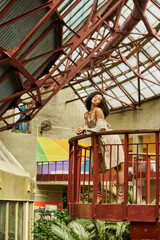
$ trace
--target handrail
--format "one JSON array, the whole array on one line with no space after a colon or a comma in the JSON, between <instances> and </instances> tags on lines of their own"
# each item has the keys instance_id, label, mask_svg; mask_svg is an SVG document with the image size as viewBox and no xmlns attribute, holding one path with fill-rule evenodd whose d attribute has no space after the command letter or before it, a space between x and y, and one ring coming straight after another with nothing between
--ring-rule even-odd
<instances>
[{"instance_id":1,"label":"handrail","mask_svg":"<svg viewBox=\"0 0 160 240\"><path fill-rule=\"evenodd\" d=\"M76 136L73 137L69 139L69 143L71 143L76 140L79 140L87 138L94 136L101 135L108 135L123 134L131 134L146 133L160 133L160 129L137 129L133 130L114 130L104 131L96 132L89 134L83 134Z\"/></svg>"}]
</instances>

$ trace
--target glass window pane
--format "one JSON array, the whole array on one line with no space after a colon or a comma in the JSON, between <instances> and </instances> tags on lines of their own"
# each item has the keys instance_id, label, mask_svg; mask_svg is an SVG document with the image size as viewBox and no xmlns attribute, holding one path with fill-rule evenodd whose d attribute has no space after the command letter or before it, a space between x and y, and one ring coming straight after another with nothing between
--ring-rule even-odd
<instances>
[{"instance_id":1,"label":"glass window pane","mask_svg":"<svg viewBox=\"0 0 160 240\"><path fill-rule=\"evenodd\" d=\"M31 203L30 201L28 211L28 235L30 240L32 234L34 222L33 223L34 213L34 203L33 202Z\"/></svg>"},{"instance_id":2,"label":"glass window pane","mask_svg":"<svg viewBox=\"0 0 160 240\"><path fill-rule=\"evenodd\" d=\"M18 211L18 240L24 239L23 238L23 202L19 202Z\"/></svg>"},{"instance_id":3,"label":"glass window pane","mask_svg":"<svg viewBox=\"0 0 160 240\"><path fill-rule=\"evenodd\" d=\"M1 240L5 240L5 228L6 214L6 202L0 201L0 238Z\"/></svg>"},{"instance_id":4,"label":"glass window pane","mask_svg":"<svg viewBox=\"0 0 160 240\"><path fill-rule=\"evenodd\" d=\"M10 202L9 205L9 217L8 221L9 225L8 230L8 234L9 240L14 240L15 238L15 212L16 208L15 210L16 203L14 202Z\"/></svg>"}]
</instances>

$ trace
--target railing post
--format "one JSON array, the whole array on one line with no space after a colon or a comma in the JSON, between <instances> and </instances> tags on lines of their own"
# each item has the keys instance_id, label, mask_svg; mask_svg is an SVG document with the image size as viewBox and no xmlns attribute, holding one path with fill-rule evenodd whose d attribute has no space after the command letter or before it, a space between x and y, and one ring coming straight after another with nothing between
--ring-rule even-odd
<instances>
[{"instance_id":1,"label":"railing post","mask_svg":"<svg viewBox=\"0 0 160 240\"><path fill-rule=\"evenodd\" d=\"M158 220L159 216L159 133L156 133L156 217Z\"/></svg>"},{"instance_id":2,"label":"railing post","mask_svg":"<svg viewBox=\"0 0 160 240\"><path fill-rule=\"evenodd\" d=\"M57 175L56 177L57 173L56 175L57 167L57 160L55 163L55 182L57 179Z\"/></svg>"},{"instance_id":3,"label":"railing post","mask_svg":"<svg viewBox=\"0 0 160 240\"><path fill-rule=\"evenodd\" d=\"M129 137L127 132L125 135L125 154L124 158L125 156L124 169L124 220L127 219L127 213L128 197L128 153Z\"/></svg>"},{"instance_id":4,"label":"railing post","mask_svg":"<svg viewBox=\"0 0 160 240\"><path fill-rule=\"evenodd\" d=\"M83 151L85 151L84 156L84 168L83 181L83 196L82 201L84 204L84 200L85 186L85 179L86 175L85 177L86 167L86 149Z\"/></svg>"},{"instance_id":5,"label":"railing post","mask_svg":"<svg viewBox=\"0 0 160 240\"><path fill-rule=\"evenodd\" d=\"M69 170L68 175L69 173L68 178L68 211L69 215L72 215L73 211L73 188L74 182L72 180L73 164L73 145L74 144L70 143L69 148ZM70 205L71 203L71 207L70 209Z\"/></svg>"},{"instance_id":6,"label":"railing post","mask_svg":"<svg viewBox=\"0 0 160 240\"><path fill-rule=\"evenodd\" d=\"M97 202L97 192L98 176L98 136L94 136L94 142L93 146L94 152L93 159L94 163L93 161L94 165L93 170L93 200L92 207L93 205L92 213L93 218L95 218L95 205Z\"/></svg>"},{"instance_id":7,"label":"railing post","mask_svg":"<svg viewBox=\"0 0 160 240\"><path fill-rule=\"evenodd\" d=\"M69 173L68 178L68 202L71 203L72 199L72 174L73 160L73 145L71 142L69 145L69 168L68 175Z\"/></svg>"},{"instance_id":8,"label":"railing post","mask_svg":"<svg viewBox=\"0 0 160 240\"><path fill-rule=\"evenodd\" d=\"M41 175L44 174L43 171L43 162L42 162Z\"/></svg>"},{"instance_id":9,"label":"railing post","mask_svg":"<svg viewBox=\"0 0 160 240\"><path fill-rule=\"evenodd\" d=\"M74 156L73 169L74 167L73 172L73 196L72 200L73 198L72 205L72 216L74 216L74 205L77 201L78 203L78 193L77 195L78 188L77 190L78 182L77 174L78 170L77 168L78 152L78 142L76 139L74 142Z\"/></svg>"},{"instance_id":10,"label":"railing post","mask_svg":"<svg viewBox=\"0 0 160 240\"><path fill-rule=\"evenodd\" d=\"M48 162L48 182L49 180L49 160Z\"/></svg>"},{"instance_id":11,"label":"railing post","mask_svg":"<svg viewBox=\"0 0 160 240\"><path fill-rule=\"evenodd\" d=\"M82 154L82 150L81 148L77 150L77 167L76 171L77 169L76 178L77 178L76 183L77 184L76 191L76 202L80 202L80 198L81 186L81 162Z\"/></svg>"},{"instance_id":12,"label":"railing post","mask_svg":"<svg viewBox=\"0 0 160 240\"><path fill-rule=\"evenodd\" d=\"M147 162L146 167L146 203L149 204L150 204L150 157L148 155L148 144L146 144L146 164Z\"/></svg>"},{"instance_id":13,"label":"railing post","mask_svg":"<svg viewBox=\"0 0 160 240\"><path fill-rule=\"evenodd\" d=\"M137 145L137 149L136 152L137 150L136 155L136 204L138 204L138 199L137 201L138 197L138 173L139 175L138 166L139 162L138 153L139 155L138 148L138 144L135 145Z\"/></svg>"},{"instance_id":14,"label":"railing post","mask_svg":"<svg viewBox=\"0 0 160 240\"><path fill-rule=\"evenodd\" d=\"M88 186L88 204L89 202L90 188L91 172L91 146L89 149L89 173Z\"/></svg>"}]
</instances>

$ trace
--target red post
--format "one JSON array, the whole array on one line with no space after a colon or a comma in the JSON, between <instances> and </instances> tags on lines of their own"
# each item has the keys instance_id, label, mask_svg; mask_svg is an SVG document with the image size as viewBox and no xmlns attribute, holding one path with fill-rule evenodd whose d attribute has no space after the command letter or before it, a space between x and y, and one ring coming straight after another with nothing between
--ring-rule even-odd
<instances>
[{"instance_id":1,"label":"red post","mask_svg":"<svg viewBox=\"0 0 160 240\"><path fill-rule=\"evenodd\" d=\"M102 175L103 173L102 178L102 203L104 203L104 182L105 168L105 146L103 146L103 171ZM107 191L107 184L106 186L106 193ZM107 198L106 201L107 203Z\"/></svg>"},{"instance_id":2,"label":"red post","mask_svg":"<svg viewBox=\"0 0 160 240\"><path fill-rule=\"evenodd\" d=\"M55 182L57 179L56 175L57 167L57 162L55 162Z\"/></svg>"},{"instance_id":3,"label":"red post","mask_svg":"<svg viewBox=\"0 0 160 240\"><path fill-rule=\"evenodd\" d=\"M85 151L84 158L84 168L83 181L83 198L82 202L84 203L84 199L85 187L85 179L86 165L86 149L83 150Z\"/></svg>"},{"instance_id":4,"label":"red post","mask_svg":"<svg viewBox=\"0 0 160 240\"><path fill-rule=\"evenodd\" d=\"M139 161L138 156L138 145L137 143L137 147L136 160L136 205L138 203L137 198L138 200L138 173L139 175L138 166L139 162L138 159Z\"/></svg>"},{"instance_id":5,"label":"red post","mask_svg":"<svg viewBox=\"0 0 160 240\"><path fill-rule=\"evenodd\" d=\"M143 162L140 161L140 203L141 205L142 193L142 166Z\"/></svg>"},{"instance_id":6,"label":"red post","mask_svg":"<svg viewBox=\"0 0 160 240\"><path fill-rule=\"evenodd\" d=\"M77 164L77 171L76 175L77 179L76 184L77 184L76 189L76 202L79 202L80 200L81 185L81 163L82 155L82 151L81 147L79 150L77 145L77 152L78 150L77 155L77 160L76 158Z\"/></svg>"},{"instance_id":7,"label":"red post","mask_svg":"<svg viewBox=\"0 0 160 240\"><path fill-rule=\"evenodd\" d=\"M128 152L129 137L127 132L125 135L125 155L124 170L124 219L127 219L127 213L128 197L128 153L129 151Z\"/></svg>"},{"instance_id":8,"label":"red post","mask_svg":"<svg viewBox=\"0 0 160 240\"><path fill-rule=\"evenodd\" d=\"M148 144L146 144L146 204L150 204L150 157L148 155Z\"/></svg>"},{"instance_id":9,"label":"red post","mask_svg":"<svg viewBox=\"0 0 160 240\"><path fill-rule=\"evenodd\" d=\"M94 160L93 176L93 204L92 202L93 206L93 208L92 215L93 213L93 218L95 218L95 205L97 202L97 192L98 176L98 136L94 136L94 143L93 147L94 151L94 158L93 162Z\"/></svg>"},{"instance_id":10,"label":"red post","mask_svg":"<svg viewBox=\"0 0 160 240\"><path fill-rule=\"evenodd\" d=\"M156 133L156 217L158 220L159 216L159 133Z\"/></svg>"},{"instance_id":11,"label":"red post","mask_svg":"<svg viewBox=\"0 0 160 240\"><path fill-rule=\"evenodd\" d=\"M72 183L73 185L72 180L72 174L73 158L73 144L70 143L69 148L69 171L68 175L69 173L68 178L68 214L69 212L69 204L73 203L72 202L73 197L72 192Z\"/></svg>"},{"instance_id":12,"label":"red post","mask_svg":"<svg viewBox=\"0 0 160 240\"><path fill-rule=\"evenodd\" d=\"M78 192L80 190L76 188L79 186L79 182L78 180L80 176L78 175L77 177L77 173L79 173L79 172L78 165L78 160L81 158L78 158L78 142L76 139L74 142L74 162L73 177L73 186L74 184L73 189L73 204L77 202L78 202ZM73 211L74 213L74 210Z\"/></svg>"},{"instance_id":13,"label":"red post","mask_svg":"<svg viewBox=\"0 0 160 240\"><path fill-rule=\"evenodd\" d=\"M112 145L110 145L110 169L109 182L109 202L111 205L112 197Z\"/></svg>"},{"instance_id":14,"label":"red post","mask_svg":"<svg viewBox=\"0 0 160 240\"><path fill-rule=\"evenodd\" d=\"M42 161L41 173L42 176L43 174L43 163Z\"/></svg>"},{"instance_id":15,"label":"red post","mask_svg":"<svg viewBox=\"0 0 160 240\"><path fill-rule=\"evenodd\" d=\"M135 168L134 155L132 160L133 174L133 178L132 183L133 189L132 198L132 202L134 205L134 188L135 180L134 182L135 178Z\"/></svg>"},{"instance_id":16,"label":"red post","mask_svg":"<svg viewBox=\"0 0 160 240\"><path fill-rule=\"evenodd\" d=\"M88 186L88 204L89 202L90 188L90 184L91 174L91 146L89 149L89 173Z\"/></svg>"},{"instance_id":17,"label":"red post","mask_svg":"<svg viewBox=\"0 0 160 240\"><path fill-rule=\"evenodd\" d=\"M60 161L62 162L62 176L64 173L64 161Z\"/></svg>"},{"instance_id":18,"label":"red post","mask_svg":"<svg viewBox=\"0 0 160 240\"><path fill-rule=\"evenodd\" d=\"M48 182L49 180L49 160L48 162Z\"/></svg>"},{"instance_id":19,"label":"red post","mask_svg":"<svg viewBox=\"0 0 160 240\"><path fill-rule=\"evenodd\" d=\"M119 169L118 165L119 167L119 145L117 145L117 167L116 180L117 184L116 185L116 193L117 191L116 199L116 203L117 205L118 195L118 188L119 182L118 177Z\"/></svg>"}]
</instances>

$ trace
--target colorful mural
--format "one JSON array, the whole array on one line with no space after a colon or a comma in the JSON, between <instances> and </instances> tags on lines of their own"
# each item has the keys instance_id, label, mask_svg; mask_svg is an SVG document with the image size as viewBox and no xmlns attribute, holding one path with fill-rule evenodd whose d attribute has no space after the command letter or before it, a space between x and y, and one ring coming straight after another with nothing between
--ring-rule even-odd
<instances>
[{"instance_id":1,"label":"colorful mural","mask_svg":"<svg viewBox=\"0 0 160 240\"><path fill-rule=\"evenodd\" d=\"M47 173L52 174L56 172L57 173L61 173L63 170L63 173L68 172L69 164L69 147L68 140L60 139L54 139L50 138L38 137L37 142L37 156L38 168L38 172L41 173L45 174ZM89 171L89 157L87 152L86 161L86 171ZM84 171L84 158L82 158L81 169L81 171ZM86 142L81 142L81 145L86 146L90 146L90 143Z\"/></svg>"}]
</instances>

